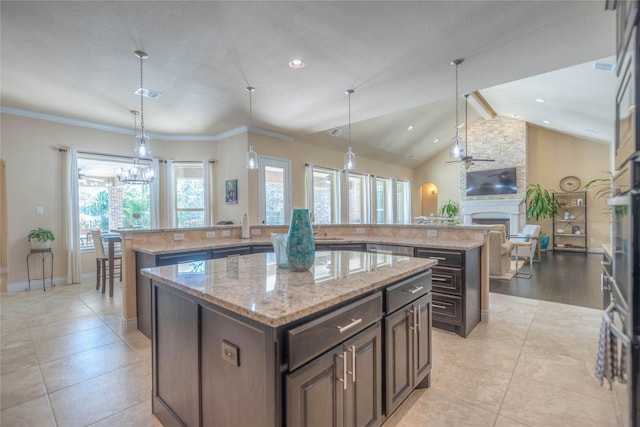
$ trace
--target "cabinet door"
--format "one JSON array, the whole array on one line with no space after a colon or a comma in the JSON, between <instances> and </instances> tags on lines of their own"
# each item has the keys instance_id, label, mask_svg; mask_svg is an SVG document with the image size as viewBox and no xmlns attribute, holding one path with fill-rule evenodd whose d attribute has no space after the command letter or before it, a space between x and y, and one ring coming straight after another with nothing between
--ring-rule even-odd
<instances>
[{"instance_id":1,"label":"cabinet door","mask_svg":"<svg viewBox=\"0 0 640 427\"><path fill-rule=\"evenodd\" d=\"M418 384L430 371L431 367L431 337L432 319L431 312L432 296L429 294L413 303L413 310L416 319L415 321L414 360L414 386Z\"/></svg>"},{"instance_id":2,"label":"cabinet door","mask_svg":"<svg viewBox=\"0 0 640 427\"><path fill-rule=\"evenodd\" d=\"M346 367L342 349L329 352L287 376L286 380L287 426L312 427L342 427L343 419L341 415L343 411L344 385L342 381L346 372Z\"/></svg>"},{"instance_id":3,"label":"cabinet door","mask_svg":"<svg viewBox=\"0 0 640 427\"><path fill-rule=\"evenodd\" d=\"M381 362L381 327L379 323L359 334L351 340L345 343L343 349L347 357L348 374L344 409L345 427L369 427L381 425L382 409L382 393L381 388L382 384L381 375L382 371Z\"/></svg>"},{"instance_id":4,"label":"cabinet door","mask_svg":"<svg viewBox=\"0 0 640 427\"><path fill-rule=\"evenodd\" d=\"M386 386L385 390L386 412L388 417L413 390L412 382L414 374L412 367L413 347L413 329L414 315L410 305L386 317L385 321L386 341Z\"/></svg>"}]
</instances>

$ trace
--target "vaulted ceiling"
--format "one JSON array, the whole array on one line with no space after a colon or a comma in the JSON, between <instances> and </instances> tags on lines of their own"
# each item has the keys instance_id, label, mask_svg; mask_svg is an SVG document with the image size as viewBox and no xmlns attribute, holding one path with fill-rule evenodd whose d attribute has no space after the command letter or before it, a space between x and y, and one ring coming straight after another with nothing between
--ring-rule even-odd
<instances>
[{"instance_id":1,"label":"vaulted ceiling","mask_svg":"<svg viewBox=\"0 0 640 427\"><path fill-rule=\"evenodd\" d=\"M607 144L613 137L613 116L615 73L592 70L592 61L614 62L614 13L604 10L604 1L377 1L333 2L149 1L42 1L1 1L1 104L4 112L49 115L124 129L132 129L131 109L138 109L139 63L133 52L140 49L150 54L144 65L145 88L161 92L161 98L145 101L145 127L156 138L180 136L184 139L216 136L248 123L248 84L257 88L253 96L253 126L344 151L347 142L348 100L344 90L352 87L352 144L356 153L407 166L415 166L443 147L455 132L455 70L449 63L456 58L466 59L459 69L459 93L480 91L499 115L516 115L530 122ZM288 61L300 57L307 65L300 69L289 68ZM328 135L333 127L345 130L339 138ZM545 104L535 102L535 98L544 98Z\"/></svg>"}]
</instances>

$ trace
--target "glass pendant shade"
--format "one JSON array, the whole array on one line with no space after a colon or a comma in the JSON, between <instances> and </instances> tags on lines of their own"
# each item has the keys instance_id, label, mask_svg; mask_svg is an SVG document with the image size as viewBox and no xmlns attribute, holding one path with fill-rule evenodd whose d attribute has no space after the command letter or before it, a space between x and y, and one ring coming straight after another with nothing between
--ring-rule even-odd
<instances>
[{"instance_id":1,"label":"glass pendant shade","mask_svg":"<svg viewBox=\"0 0 640 427\"><path fill-rule=\"evenodd\" d=\"M460 136L460 127L459 116L458 97L459 99L458 90L458 66L465 60L461 59L455 59L450 64L455 66L455 100L456 116L455 131L455 135L452 139L450 145L450 157L456 159L460 159L464 154L463 149L463 145Z\"/></svg>"},{"instance_id":2,"label":"glass pendant shade","mask_svg":"<svg viewBox=\"0 0 640 427\"><path fill-rule=\"evenodd\" d=\"M246 168L252 170L257 169L258 167L258 156L256 152L254 151L254 147L250 146L249 150L246 155Z\"/></svg>"},{"instance_id":3,"label":"glass pendant shade","mask_svg":"<svg viewBox=\"0 0 640 427\"><path fill-rule=\"evenodd\" d=\"M246 168L250 170L258 169L258 156L254 149L253 145L250 146L249 150L246 155ZM252 127L252 95L255 90L254 87L249 86L245 88L249 94L249 126L247 130L247 141L250 142L250 134Z\"/></svg>"},{"instance_id":4,"label":"glass pendant shade","mask_svg":"<svg viewBox=\"0 0 640 427\"><path fill-rule=\"evenodd\" d=\"M354 92L354 89L349 89L344 92L348 95L348 130L349 146L347 151L344 157L344 169L348 171L354 170L356 166L355 159L355 155L352 150L351 145L351 96Z\"/></svg>"},{"instance_id":5,"label":"glass pendant shade","mask_svg":"<svg viewBox=\"0 0 640 427\"><path fill-rule=\"evenodd\" d=\"M348 151L345 153L344 160L344 169L347 170L354 170L355 168L355 159L356 155L352 151L351 147L348 147Z\"/></svg>"}]
</instances>

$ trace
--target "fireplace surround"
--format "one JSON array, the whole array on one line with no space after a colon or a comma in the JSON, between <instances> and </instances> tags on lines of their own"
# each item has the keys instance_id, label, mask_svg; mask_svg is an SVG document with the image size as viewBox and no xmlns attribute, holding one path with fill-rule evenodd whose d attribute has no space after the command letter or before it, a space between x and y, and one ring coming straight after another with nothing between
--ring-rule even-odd
<instances>
[{"instance_id":1,"label":"fireplace surround","mask_svg":"<svg viewBox=\"0 0 640 427\"><path fill-rule=\"evenodd\" d=\"M463 224L470 225L474 223L474 220L485 223L489 220L495 219L498 224L504 224L508 219L509 225L508 231L510 235L516 235L524 225L524 212L520 210L523 203L523 199L476 199L472 200L465 200L460 202L461 214L463 220Z\"/></svg>"}]
</instances>

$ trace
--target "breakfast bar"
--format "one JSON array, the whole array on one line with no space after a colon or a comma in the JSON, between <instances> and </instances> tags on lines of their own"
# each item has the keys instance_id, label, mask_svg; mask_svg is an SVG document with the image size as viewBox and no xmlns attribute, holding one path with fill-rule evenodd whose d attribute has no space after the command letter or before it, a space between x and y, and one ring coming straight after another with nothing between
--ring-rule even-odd
<instances>
[{"instance_id":1,"label":"breakfast bar","mask_svg":"<svg viewBox=\"0 0 640 427\"><path fill-rule=\"evenodd\" d=\"M164 425L304 426L311 415L316 423L325 419L329 425L339 418L349 425L380 425L414 389L429 387L431 363L431 269L436 263L433 259L353 251L317 251L315 262L310 271L296 272L276 267L274 253L261 253L147 268L141 273L152 282L153 364L153 412Z\"/></svg>"}]
</instances>

